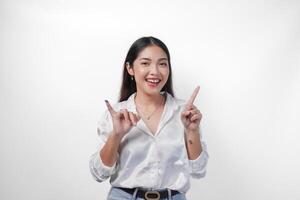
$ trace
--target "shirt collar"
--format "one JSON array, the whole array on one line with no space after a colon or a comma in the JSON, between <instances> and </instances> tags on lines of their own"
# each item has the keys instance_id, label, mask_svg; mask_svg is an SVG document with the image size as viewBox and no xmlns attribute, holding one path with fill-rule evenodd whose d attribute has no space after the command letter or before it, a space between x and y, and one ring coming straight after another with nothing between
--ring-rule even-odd
<instances>
[{"instance_id":1,"label":"shirt collar","mask_svg":"<svg viewBox=\"0 0 300 200\"><path fill-rule=\"evenodd\" d=\"M174 114L175 111L180 107L176 100L172 95L167 92L162 92L165 93L166 93L166 100L164 109L158 128L156 134L158 134L165 124L171 119ZM127 103L127 110L131 112L137 113L136 107L134 99L136 93L134 93L128 98ZM138 121L137 127L145 131L145 129L147 129L145 124L144 123L140 121L139 123Z\"/></svg>"},{"instance_id":2,"label":"shirt collar","mask_svg":"<svg viewBox=\"0 0 300 200\"><path fill-rule=\"evenodd\" d=\"M165 105L167 109L168 107L168 112L171 111L172 111L176 110L179 106L179 105L176 101L176 100L172 95L167 92L162 92L162 94L166 93L166 101ZM136 107L135 103L134 98L136 94L136 92L132 94L131 94L128 99L127 102L127 106L126 106L128 110L132 112L137 113Z\"/></svg>"}]
</instances>

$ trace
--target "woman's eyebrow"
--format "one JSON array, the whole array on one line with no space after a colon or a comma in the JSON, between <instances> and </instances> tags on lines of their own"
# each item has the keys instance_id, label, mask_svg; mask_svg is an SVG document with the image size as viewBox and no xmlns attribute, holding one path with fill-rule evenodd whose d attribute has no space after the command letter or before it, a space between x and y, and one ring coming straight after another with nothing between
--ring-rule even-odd
<instances>
[{"instance_id":1,"label":"woman's eyebrow","mask_svg":"<svg viewBox=\"0 0 300 200\"><path fill-rule=\"evenodd\" d=\"M138 60L147 60L151 61L151 59L149 58L141 58Z\"/></svg>"},{"instance_id":2,"label":"woman's eyebrow","mask_svg":"<svg viewBox=\"0 0 300 200\"><path fill-rule=\"evenodd\" d=\"M163 60L167 60L167 58L162 58L158 59L159 61Z\"/></svg>"},{"instance_id":3,"label":"woman's eyebrow","mask_svg":"<svg viewBox=\"0 0 300 200\"><path fill-rule=\"evenodd\" d=\"M138 60L146 60L151 61L151 59L149 58L141 58ZM158 61L165 60L167 60L167 58L159 58Z\"/></svg>"}]
</instances>

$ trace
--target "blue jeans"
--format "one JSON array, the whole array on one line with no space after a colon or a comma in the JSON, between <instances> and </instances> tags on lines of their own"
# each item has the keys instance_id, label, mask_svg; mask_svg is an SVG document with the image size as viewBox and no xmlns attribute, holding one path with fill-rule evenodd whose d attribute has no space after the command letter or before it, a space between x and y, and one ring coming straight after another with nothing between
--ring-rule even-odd
<instances>
[{"instance_id":1,"label":"blue jeans","mask_svg":"<svg viewBox=\"0 0 300 200\"><path fill-rule=\"evenodd\" d=\"M140 198L134 198L134 196L118 188L112 187L108 195L107 200L144 200ZM160 199L163 200L186 200L185 194L179 193L177 194L172 196L171 199L165 198L167 199Z\"/></svg>"}]
</instances>

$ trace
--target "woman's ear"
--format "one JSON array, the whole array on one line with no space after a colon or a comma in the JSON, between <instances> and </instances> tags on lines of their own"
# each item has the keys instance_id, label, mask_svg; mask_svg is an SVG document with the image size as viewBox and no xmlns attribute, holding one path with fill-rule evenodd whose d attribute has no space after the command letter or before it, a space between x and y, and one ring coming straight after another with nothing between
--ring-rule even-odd
<instances>
[{"instance_id":1,"label":"woman's ear","mask_svg":"<svg viewBox=\"0 0 300 200\"><path fill-rule=\"evenodd\" d=\"M128 72L131 76L134 76L134 73L133 66L130 66L129 62L126 62L126 68Z\"/></svg>"}]
</instances>

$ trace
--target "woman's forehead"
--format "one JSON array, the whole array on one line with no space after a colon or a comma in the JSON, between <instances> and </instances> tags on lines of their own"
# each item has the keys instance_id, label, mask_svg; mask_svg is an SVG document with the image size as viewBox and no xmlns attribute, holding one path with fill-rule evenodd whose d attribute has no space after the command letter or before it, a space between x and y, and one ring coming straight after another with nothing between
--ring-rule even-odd
<instances>
[{"instance_id":1,"label":"woman's forehead","mask_svg":"<svg viewBox=\"0 0 300 200\"><path fill-rule=\"evenodd\" d=\"M161 48L155 45L150 45L152 46L149 46L145 48L139 53L137 58L138 60L142 59L151 60L155 59L158 60L167 59L167 56L164 50Z\"/></svg>"}]
</instances>

